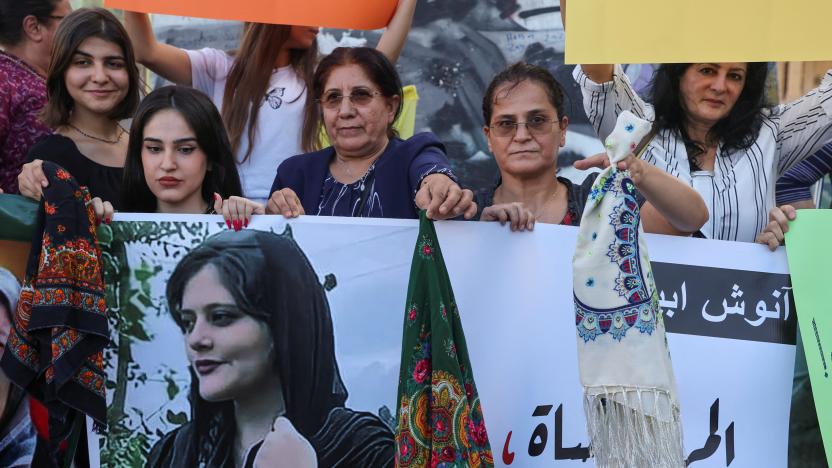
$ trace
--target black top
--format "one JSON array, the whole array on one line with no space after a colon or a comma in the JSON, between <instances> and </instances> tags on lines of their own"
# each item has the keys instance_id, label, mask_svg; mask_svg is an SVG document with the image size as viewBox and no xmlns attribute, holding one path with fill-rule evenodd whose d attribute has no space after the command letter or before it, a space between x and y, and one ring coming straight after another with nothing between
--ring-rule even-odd
<instances>
[{"instance_id":1,"label":"black top","mask_svg":"<svg viewBox=\"0 0 832 468\"><path fill-rule=\"evenodd\" d=\"M576 184L564 177L557 176L557 180L565 185L567 189L567 210L565 215L559 224L564 225L579 226L587 200L591 192L593 184L598 176L599 172L594 172L587 175L581 184ZM497 182L493 187L479 191L476 196L478 205L478 212L474 220L479 220L484 208L493 205L493 197L497 187L502 183L499 178ZM636 190L636 198L640 208L647 200Z\"/></svg>"},{"instance_id":2,"label":"black top","mask_svg":"<svg viewBox=\"0 0 832 468\"><path fill-rule=\"evenodd\" d=\"M390 468L394 467L395 445L393 432L380 418L370 413L354 411L343 406L332 409L321 429L307 440L316 452L319 468L348 468L359 467ZM192 422L188 422L162 437L154 446L149 455L145 466L149 468L166 468L199 466L198 461L192 458L194 452L191 446L195 443L193 435L195 427ZM210 468L231 468L233 463L230 457L230 447L218 448L214 450L223 453L223 457L215 457L205 464ZM251 467L258 451L262 445L262 440L250 450L245 461L245 467Z\"/></svg>"},{"instance_id":3,"label":"black top","mask_svg":"<svg viewBox=\"0 0 832 468\"><path fill-rule=\"evenodd\" d=\"M565 185L567 189L567 210L563 220L559 223L565 225L579 226L586 202L594 182L597 177L598 173L590 173L580 185L574 184L567 178L558 176L557 180ZM493 187L481 190L477 194L478 212L475 219L478 221L484 208L494 204L493 197L497 187L502 183L500 179Z\"/></svg>"},{"instance_id":4,"label":"black top","mask_svg":"<svg viewBox=\"0 0 832 468\"><path fill-rule=\"evenodd\" d=\"M57 134L52 134L41 139L30 149L27 158L27 162L37 159L55 162L73 175L79 184L88 188L92 197L98 197L105 201L109 201L116 210L120 210L120 191L122 180L123 168L106 166L102 165L91 160L81 153L75 143L70 138Z\"/></svg>"}]
</instances>

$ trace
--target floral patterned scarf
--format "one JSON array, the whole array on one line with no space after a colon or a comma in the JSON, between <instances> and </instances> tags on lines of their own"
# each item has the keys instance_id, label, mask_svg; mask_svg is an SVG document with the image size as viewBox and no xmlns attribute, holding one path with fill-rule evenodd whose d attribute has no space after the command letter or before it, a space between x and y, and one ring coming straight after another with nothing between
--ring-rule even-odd
<instances>
[{"instance_id":1,"label":"floral patterned scarf","mask_svg":"<svg viewBox=\"0 0 832 468\"><path fill-rule=\"evenodd\" d=\"M96 225L88 191L79 185L69 173L53 163L44 162L43 170L49 182L43 193L23 287L14 316L6 351L2 358L2 369L13 382L46 404L49 411L49 432L53 446L67 435L77 410L92 417L98 430L106 425L105 378L102 353L109 340L104 288L101 271L101 255L96 238Z\"/></svg>"},{"instance_id":2,"label":"floral patterned scarf","mask_svg":"<svg viewBox=\"0 0 832 468\"><path fill-rule=\"evenodd\" d=\"M650 124L626 111L619 116L616 127L605 143L611 166L600 174L593 185L581 222L573 264L573 280L580 379L584 387L584 403L592 454L598 467L684 467L681 433L681 423L675 382L656 290L640 220L635 187L627 172L616 169L616 163L637 149L637 143L650 135Z\"/></svg>"},{"instance_id":3,"label":"floral patterned scarf","mask_svg":"<svg viewBox=\"0 0 832 468\"><path fill-rule=\"evenodd\" d=\"M420 229L411 267L405 314L399 387L396 442L396 467L452 466L477 468L493 466L493 459L470 363L460 318L433 224L422 211L420 215Z\"/></svg>"}]
</instances>

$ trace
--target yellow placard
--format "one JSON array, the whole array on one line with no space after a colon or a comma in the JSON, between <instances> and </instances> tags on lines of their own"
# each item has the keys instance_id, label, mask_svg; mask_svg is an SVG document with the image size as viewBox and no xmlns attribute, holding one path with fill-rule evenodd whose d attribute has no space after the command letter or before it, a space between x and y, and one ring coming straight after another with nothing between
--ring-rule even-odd
<instances>
[{"instance_id":1,"label":"yellow placard","mask_svg":"<svg viewBox=\"0 0 832 468\"><path fill-rule=\"evenodd\" d=\"M105 7L140 12L206 18L265 23L316 26L350 29L377 29L385 27L393 15L397 4L397 0L362 0L358 1L338 0L236 0L232 2L225 0L105 0Z\"/></svg>"},{"instance_id":2,"label":"yellow placard","mask_svg":"<svg viewBox=\"0 0 832 468\"><path fill-rule=\"evenodd\" d=\"M628 63L681 63L773 61L815 61L832 59L832 42L829 38L829 22L832 17L832 0L573 0L568 3L566 25L566 62L571 64Z\"/></svg>"}]
</instances>

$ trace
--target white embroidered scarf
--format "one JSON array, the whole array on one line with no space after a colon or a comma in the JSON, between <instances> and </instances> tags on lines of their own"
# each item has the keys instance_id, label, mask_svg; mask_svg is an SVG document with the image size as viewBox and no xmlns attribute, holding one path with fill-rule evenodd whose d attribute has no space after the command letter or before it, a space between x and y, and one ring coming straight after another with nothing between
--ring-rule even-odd
<instances>
[{"instance_id":1,"label":"white embroidered scarf","mask_svg":"<svg viewBox=\"0 0 832 468\"><path fill-rule=\"evenodd\" d=\"M680 415L675 383L654 281L641 225L635 187L628 171L619 171L615 164L637 148L638 143L650 133L651 124L626 111L619 116L615 129L604 143L612 165L600 173L593 186L582 217L573 264L573 276L580 378L585 390L584 404L592 453L598 467L684 467Z\"/></svg>"}]
</instances>

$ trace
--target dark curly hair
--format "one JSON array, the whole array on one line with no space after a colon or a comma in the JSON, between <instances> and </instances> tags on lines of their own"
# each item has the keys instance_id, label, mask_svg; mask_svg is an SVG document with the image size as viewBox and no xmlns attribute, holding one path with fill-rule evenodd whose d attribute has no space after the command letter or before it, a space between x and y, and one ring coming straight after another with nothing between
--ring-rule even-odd
<instances>
[{"instance_id":1,"label":"dark curly hair","mask_svg":"<svg viewBox=\"0 0 832 468\"><path fill-rule=\"evenodd\" d=\"M720 141L727 151L747 149L753 144L762 124L761 110L769 105L766 98L766 84L768 69L768 64L764 62L748 62L745 83L738 100L728 114L710 129L708 138L713 141ZM681 135L688 151L689 162L692 170L700 170L700 158L705 151L702 142L693 141L685 131L686 112L682 103L680 88L681 76L694 64L688 63L660 65L654 74L650 94L650 99L655 109L657 130L668 129L677 130Z\"/></svg>"}]
</instances>

